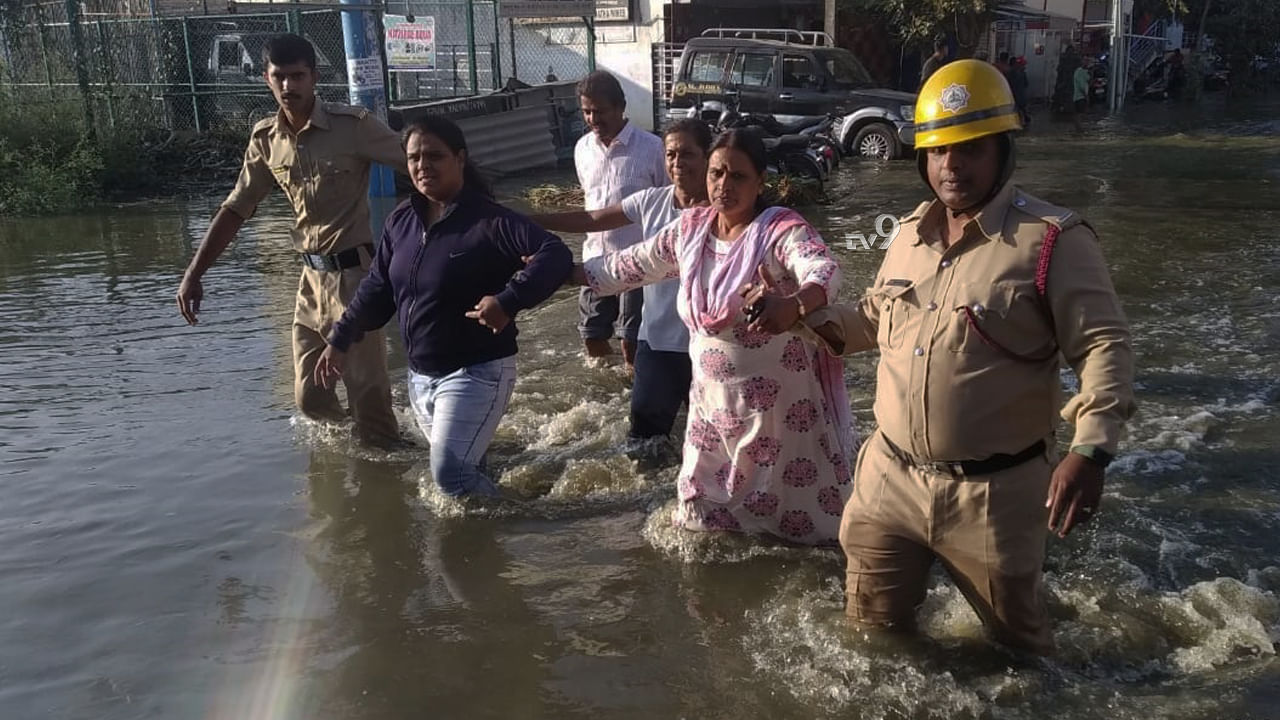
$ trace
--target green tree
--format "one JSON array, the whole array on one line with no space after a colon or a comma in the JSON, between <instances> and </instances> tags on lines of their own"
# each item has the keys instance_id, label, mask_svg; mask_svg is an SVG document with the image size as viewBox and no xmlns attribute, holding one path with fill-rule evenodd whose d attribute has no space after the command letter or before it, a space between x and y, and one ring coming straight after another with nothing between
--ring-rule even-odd
<instances>
[{"instance_id":1,"label":"green tree","mask_svg":"<svg viewBox=\"0 0 1280 720\"><path fill-rule=\"evenodd\" d=\"M1005 0L842 0L842 8L879 17L902 43L909 46L927 47L937 35L945 33L953 34L960 48L960 56L970 56L984 37L996 9Z\"/></svg>"},{"instance_id":2,"label":"green tree","mask_svg":"<svg viewBox=\"0 0 1280 720\"><path fill-rule=\"evenodd\" d=\"M1251 83L1250 65L1255 56L1272 57L1280 40L1280 3L1275 0L1196 0L1195 4L1206 3L1202 10L1203 24L1201 34L1212 39L1214 49L1228 66L1233 88L1242 87Z\"/></svg>"}]
</instances>

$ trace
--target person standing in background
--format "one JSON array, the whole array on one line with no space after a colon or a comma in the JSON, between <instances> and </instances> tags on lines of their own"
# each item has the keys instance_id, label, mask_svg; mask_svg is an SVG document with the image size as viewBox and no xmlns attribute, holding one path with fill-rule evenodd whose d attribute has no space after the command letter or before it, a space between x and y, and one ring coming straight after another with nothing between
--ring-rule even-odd
<instances>
[{"instance_id":1,"label":"person standing in background","mask_svg":"<svg viewBox=\"0 0 1280 720\"><path fill-rule=\"evenodd\" d=\"M1030 125L1030 117L1028 109L1028 94L1029 82L1026 71L1026 59L1020 56L1011 60L1009 70L1006 74L1014 99L1015 105L1022 120L1024 130Z\"/></svg>"},{"instance_id":2,"label":"person standing in background","mask_svg":"<svg viewBox=\"0 0 1280 720\"><path fill-rule=\"evenodd\" d=\"M1082 116L1087 112L1090 87L1092 75L1089 70L1089 62L1086 58L1073 72L1073 121L1077 132L1082 131Z\"/></svg>"},{"instance_id":3,"label":"person standing in background","mask_svg":"<svg viewBox=\"0 0 1280 720\"><path fill-rule=\"evenodd\" d=\"M577 142L574 152L575 166L585 198L585 210L592 211L615 205L640 190L667 185L663 144L657 137L635 127L625 116L626 100L620 82L608 72L596 71L586 76L577 87L583 118L590 131ZM589 287L580 290L580 329L587 357L603 357L612 353L609 341L617 325L620 330L624 360L629 368L633 367L641 323L643 292L636 289L616 297L600 297ZM644 239L639 226L630 225L609 231L589 233L583 247L583 260L626 249Z\"/></svg>"},{"instance_id":4,"label":"person standing in background","mask_svg":"<svg viewBox=\"0 0 1280 720\"><path fill-rule=\"evenodd\" d=\"M673 278L643 287L644 308L635 363L635 374L631 400L628 455L638 459L660 449L648 441L656 438L669 438L681 405L687 402L691 379L688 332L677 311L679 279ZM713 137L707 124L697 119L684 119L669 125L663 135L667 172L673 184L639 191L615 205L596 211L574 211L533 216L531 220L549 230L563 232L601 232L634 224L640 227L644 238L648 239L679 218L686 209L708 205L706 174Z\"/></svg>"},{"instance_id":5,"label":"person standing in background","mask_svg":"<svg viewBox=\"0 0 1280 720\"><path fill-rule=\"evenodd\" d=\"M1010 58L1010 54L1006 51L1001 51L998 55L997 60L994 64L996 68L1000 71L1002 75L1008 78L1011 67Z\"/></svg>"},{"instance_id":6,"label":"person standing in background","mask_svg":"<svg viewBox=\"0 0 1280 720\"><path fill-rule=\"evenodd\" d=\"M934 42L934 51L932 55L927 58L921 70L920 87L923 87L928 78L939 68L946 63L949 54L948 47L944 38L938 37Z\"/></svg>"}]
</instances>

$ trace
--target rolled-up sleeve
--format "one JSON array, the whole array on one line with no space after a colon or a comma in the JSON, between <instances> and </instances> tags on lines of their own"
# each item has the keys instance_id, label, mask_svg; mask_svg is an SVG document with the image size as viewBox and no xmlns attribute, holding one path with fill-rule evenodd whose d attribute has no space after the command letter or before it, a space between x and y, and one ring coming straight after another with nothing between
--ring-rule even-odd
<instances>
[{"instance_id":1,"label":"rolled-up sleeve","mask_svg":"<svg viewBox=\"0 0 1280 720\"><path fill-rule=\"evenodd\" d=\"M854 303L827 305L808 314L796 327L797 332L834 355L847 355L875 348L879 316L878 305L874 297L867 296ZM839 347L834 347L823 333L829 334L839 342Z\"/></svg>"},{"instance_id":2,"label":"rolled-up sleeve","mask_svg":"<svg viewBox=\"0 0 1280 720\"><path fill-rule=\"evenodd\" d=\"M261 201L268 195L276 183L266 159L264 148L265 140L257 135L251 137L245 152L242 167L236 185L221 206L246 220L252 217Z\"/></svg>"},{"instance_id":3,"label":"rolled-up sleeve","mask_svg":"<svg viewBox=\"0 0 1280 720\"><path fill-rule=\"evenodd\" d=\"M406 155L402 146L400 135L375 116L370 114L361 118L357 125L357 138L360 156L372 162L391 167L394 171L403 175L408 175Z\"/></svg>"},{"instance_id":4,"label":"rolled-up sleeve","mask_svg":"<svg viewBox=\"0 0 1280 720\"><path fill-rule=\"evenodd\" d=\"M1097 239L1087 226L1076 226L1063 232L1057 240L1050 268L1047 289L1058 343L1065 359L1079 377L1079 392L1070 398L1061 411L1062 418L1076 426L1072 446L1092 445L1114 455L1125 423L1135 411L1133 392L1134 360L1129 326L1116 294Z\"/></svg>"},{"instance_id":5,"label":"rolled-up sleeve","mask_svg":"<svg viewBox=\"0 0 1280 720\"><path fill-rule=\"evenodd\" d=\"M775 246L775 258L790 272L796 277L798 286L815 285L823 289L828 302L834 299L838 293L842 277L839 265L831 255L822 239L812 227L803 226L793 228L786 233Z\"/></svg>"}]
</instances>

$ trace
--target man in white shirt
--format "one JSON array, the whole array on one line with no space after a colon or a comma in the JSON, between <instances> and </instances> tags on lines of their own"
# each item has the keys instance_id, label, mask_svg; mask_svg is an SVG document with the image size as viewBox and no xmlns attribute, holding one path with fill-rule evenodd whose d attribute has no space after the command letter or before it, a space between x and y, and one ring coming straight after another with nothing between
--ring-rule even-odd
<instances>
[{"instance_id":1,"label":"man in white shirt","mask_svg":"<svg viewBox=\"0 0 1280 720\"><path fill-rule=\"evenodd\" d=\"M590 131L577 142L574 153L576 170L585 196L585 210L592 211L615 205L639 190L667 185L662 142L655 136L636 127L625 118L626 101L621 85L615 77L605 71L596 71L584 78L577 87L583 117ZM613 336L615 322L619 325L624 357L629 367L634 363L640 328L643 290L635 290L616 297L597 297L589 288L582 288L580 296L580 330L588 357L600 357L612 353L609 340ZM583 260L628 247L644 239L639 226L631 225L614 230L589 233L583 247Z\"/></svg>"}]
</instances>

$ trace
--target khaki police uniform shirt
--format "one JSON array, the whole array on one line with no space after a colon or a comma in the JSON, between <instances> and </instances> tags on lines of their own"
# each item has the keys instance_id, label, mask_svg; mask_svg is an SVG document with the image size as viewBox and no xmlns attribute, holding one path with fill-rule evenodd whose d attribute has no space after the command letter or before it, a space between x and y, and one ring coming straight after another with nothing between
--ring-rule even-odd
<instances>
[{"instance_id":1,"label":"khaki police uniform shirt","mask_svg":"<svg viewBox=\"0 0 1280 720\"><path fill-rule=\"evenodd\" d=\"M1093 231L1075 213L1029 196L1009 184L968 223L961 239L945 249L946 209L939 201L926 202L905 219L866 297L856 304L832 306L815 312L805 321L814 328L832 320L845 341L844 354L879 347L881 353L874 410L878 425L890 441L921 460L959 461L1016 453L1053 434L1057 414L1076 426L1072 446L1092 445L1114 455L1125 422L1133 412L1133 361L1129 329ZM1034 279L1040 249L1049 224L1062 228L1052 255L1046 290L1054 321L1050 324L1038 299ZM1043 357L1060 348L1049 360L1033 363L1015 360L986 343L970 326L961 307L973 309L984 332L1008 349L1025 356ZM1080 390L1062 407L1059 355L1079 376Z\"/></svg>"},{"instance_id":2,"label":"khaki police uniform shirt","mask_svg":"<svg viewBox=\"0 0 1280 720\"><path fill-rule=\"evenodd\" d=\"M276 184L288 197L296 216L291 235L296 251L317 254L330 254L372 242L367 198L371 163L386 164L402 174L406 173L406 159L397 134L364 108L325 102L317 99L310 120L295 136L281 111L259 122L253 127L237 184L221 206L248 220Z\"/></svg>"}]
</instances>

